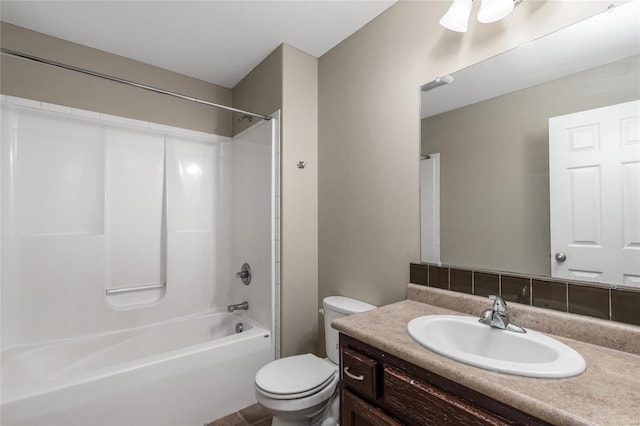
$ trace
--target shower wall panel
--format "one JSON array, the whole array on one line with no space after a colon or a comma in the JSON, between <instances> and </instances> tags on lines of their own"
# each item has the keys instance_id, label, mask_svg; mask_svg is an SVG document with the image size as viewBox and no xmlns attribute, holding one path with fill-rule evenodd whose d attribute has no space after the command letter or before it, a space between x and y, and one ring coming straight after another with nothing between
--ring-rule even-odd
<instances>
[{"instance_id":1,"label":"shower wall panel","mask_svg":"<svg viewBox=\"0 0 640 426\"><path fill-rule=\"evenodd\" d=\"M127 127L124 118L108 117L103 120L95 113L83 112L84 117L46 111L2 102L2 140L0 153L2 245L2 347L6 348L14 345L56 340L129 328L202 312L231 303L229 287L234 279L230 265L230 210L223 203L230 195L229 183L230 149L224 138L204 141L202 136L179 136L172 128L139 122ZM105 289L158 283L167 280L167 291L140 292L135 296L106 296Z\"/></svg>"},{"instance_id":2,"label":"shower wall panel","mask_svg":"<svg viewBox=\"0 0 640 426\"><path fill-rule=\"evenodd\" d=\"M55 116L35 110L2 108L2 142L2 342L3 346L33 340L49 340L61 335L60 330L86 332L96 325L95 317L90 311L82 318L77 318L74 313L87 311L89 305L104 304L104 299L97 289L105 288L104 203L104 135L102 127L96 123L80 122L71 117Z\"/></svg>"},{"instance_id":3,"label":"shower wall panel","mask_svg":"<svg viewBox=\"0 0 640 426\"><path fill-rule=\"evenodd\" d=\"M104 138L102 128L94 123L84 123L65 117L54 117L35 111L25 111L20 117L10 120L14 130L11 141L16 163L13 177L16 217L17 233L22 236L81 235L101 235L104 229L104 192Z\"/></svg>"},{"instance_id":4,"label":"shower wall panel","mask_svg":"<svg viewBox=\"0 0 640 426\"><path fill-rule=\"evenodd\" d=\"M107 172L106 177L107 269L107 289L164 283L166 279L164 204L164 135L124 128L106 128L106 156ZM159 300L162 296L161 291L146 291L120 294L109 297L110 305L118 307L130 307Z\"/></svg>"},{"instance_id":5,"label":"shower wall panel","mask_svg":"<svg viewBox=\"0 0 640 426\"><path fill-rule=\"evenodd\" d=\"M242 264L246 262L250 264L252 269L252 280L250 285L246 286L237 278L233 279L232 291L233 303L238 303L247 300L251 306L249 312L252 318L269 328L275 327L274 309L275 287L274 255L276 239L274 218L275 214L275 207L272 203L276 182L275 165L272 161L274 154L273 140L277 140L274 135L276 119L268 122L260 122L235 137L232 146L232 209L234 213L232 219L232 233L233 237L231 247L232 263L238 272Z\"/></svg>"},{"instance_id":6,"label":"shower wall panel","mask_svg":"<svg viewBox=\"0 0 640 426\"><path fill-rule=\"evenodd\" d=\"M228 293L232 275L228 250L230 242L230 212L225 210L228 204L224 200L225 183L223 178L228 162L224 154L230 147L226 144L214 144L170 136L167 140L167 198L168 202L167 217L168 239L168 282L179 283L181 290L178 297L182 306L201 305L201 309L208 310L211 306L222 307L231 303Z\"/></svg>"}]
</instances>

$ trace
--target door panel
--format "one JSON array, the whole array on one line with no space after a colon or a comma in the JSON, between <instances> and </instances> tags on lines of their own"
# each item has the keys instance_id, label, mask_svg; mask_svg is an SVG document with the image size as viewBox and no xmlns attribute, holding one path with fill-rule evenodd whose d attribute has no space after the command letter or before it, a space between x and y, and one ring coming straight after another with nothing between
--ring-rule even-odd
<instances>
[{"instance_id":1,"label":"door panel","mask_svg":"<svg viewBox=\"0 0 640 426\"><path fill-rule=\"evenodd\" d=\"M549 131L551 255L551 271L553 277L619 284L640 287L640 100L551 118L549 118ZM564 253L567 260L556 260L556 253Z\"/></svg>"}]
</instances>

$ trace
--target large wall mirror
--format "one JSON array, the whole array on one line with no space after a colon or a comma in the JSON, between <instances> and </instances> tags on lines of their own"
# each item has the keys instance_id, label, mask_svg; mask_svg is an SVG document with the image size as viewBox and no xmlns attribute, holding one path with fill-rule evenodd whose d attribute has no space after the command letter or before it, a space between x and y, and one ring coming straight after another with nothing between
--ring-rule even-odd
<instances>
[{"instance_id":1,"label":"large wall mirror","mask_svg":"<svg viewBox=\"0 0 640 426\"><path fill-rule=\"evenodd\" d=\"M484 269L640 288L640 18L639 1L633 1L616 7L569 27L422 86L420 183L421 197L421 261L475 269Z\"/></svg>"}]
</instances>

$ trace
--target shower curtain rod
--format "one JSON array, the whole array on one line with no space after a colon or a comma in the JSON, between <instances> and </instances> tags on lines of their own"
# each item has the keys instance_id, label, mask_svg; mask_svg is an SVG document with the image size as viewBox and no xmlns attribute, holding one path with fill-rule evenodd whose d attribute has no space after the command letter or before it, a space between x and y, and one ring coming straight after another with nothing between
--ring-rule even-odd
<instances>
[{"instance_id":1,"label":"shower curtain rod","mask_svg":"<svg viewBox=\"0 0 640 426\"><path fill-rule=\"evenodd\" d=\"M15 57L29 60L51 66L65 69L123 84L158 93L171 96L201 104L262 118L264 120L272 120L271 116L251 112L215 103L185 95L150 86L119 78L89 70L61 63L4 48L0 48L0 53Z\"/></svg>"}]
</instances>

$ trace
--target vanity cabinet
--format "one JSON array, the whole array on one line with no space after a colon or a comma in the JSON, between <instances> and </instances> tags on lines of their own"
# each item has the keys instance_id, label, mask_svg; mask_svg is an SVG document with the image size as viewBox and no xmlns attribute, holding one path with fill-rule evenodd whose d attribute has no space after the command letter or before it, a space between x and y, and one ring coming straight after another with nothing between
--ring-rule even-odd
<instances>
[{"instance_id":1,"label":"vanity cabinet","mask_svg":"<svg viewBox=\"0 0 640 426\"><path fill-rule=\"evenodd\" d=\"M341 413L341 426L394 426L463 425L476 426L521 425L549 425L549 424L511 407L382 351L346 335L340 334Z\"/></svg>"}]
</instances>

